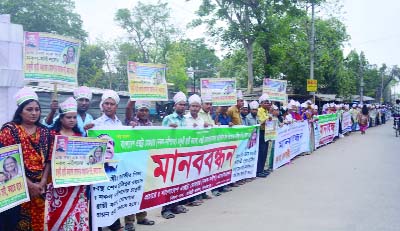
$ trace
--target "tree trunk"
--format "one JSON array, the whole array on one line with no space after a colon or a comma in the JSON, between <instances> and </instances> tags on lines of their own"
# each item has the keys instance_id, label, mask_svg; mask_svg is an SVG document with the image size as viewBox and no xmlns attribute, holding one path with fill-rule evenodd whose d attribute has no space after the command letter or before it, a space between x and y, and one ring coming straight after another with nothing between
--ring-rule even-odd
<instances>
[{"instance_id":1,"label":"tree trunk","mask_svg":"<svg viewBox=\"0 0 400 231\"><path fill-rule=\"evenodd\" d=\"M253 45L252 43L248 43L244 45L246 46L245 47L247 56L247 60L248 78L248 86L247 93L249 94L253 93L254 78L253 71Z\"/></svg>"}]
</instances>

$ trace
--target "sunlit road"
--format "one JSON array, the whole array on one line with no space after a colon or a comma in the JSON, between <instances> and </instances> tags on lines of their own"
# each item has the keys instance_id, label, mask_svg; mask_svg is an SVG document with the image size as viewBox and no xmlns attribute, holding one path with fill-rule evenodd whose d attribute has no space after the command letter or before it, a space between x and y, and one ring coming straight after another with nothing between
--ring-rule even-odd
<instances>
[{"instance_id":1,"label":"sunlit road","mask_svg":"<svg viewBox=\"0 0 400 231\"><path fill-rule=\"evenodd\" d=\"M311 155L297 158L290 164L277 169L267 179L257 179L219 197L211 199L198 207L191 208L187 214L177 215L175 219L166 220L160 217L160 209L155 209L149 212L149 218L156 220L156 225L152 226L136 225L136 230L151 231L149 230L166 231L242 230L249 231L255 230L294 231L341 231L345 230L354 231L400 231L400 138L395 137L390 120L386 125L372 128L367 130L367 134L362 136L358 133L340 139L334 143L319 149Z\"/></svg>"}]
</instances>

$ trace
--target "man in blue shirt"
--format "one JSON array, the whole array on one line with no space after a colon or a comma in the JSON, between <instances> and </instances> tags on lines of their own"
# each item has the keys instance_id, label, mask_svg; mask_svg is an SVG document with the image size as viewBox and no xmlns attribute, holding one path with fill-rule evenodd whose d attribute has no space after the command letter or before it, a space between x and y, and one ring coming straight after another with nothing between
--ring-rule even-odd
<instances>
[{"instance_id":1,"label":"man in blue shirt","mask_svg":"<svg viewBox=\"0 0 400 231\"><path fill-rule=\"evenodd\" d=\"M228 106L221 106L217 112L214 119L215 119L215 124L220 125L226 125L233 126L232 119L227 113L228 109Z\"/></svg>"}]
</instances>

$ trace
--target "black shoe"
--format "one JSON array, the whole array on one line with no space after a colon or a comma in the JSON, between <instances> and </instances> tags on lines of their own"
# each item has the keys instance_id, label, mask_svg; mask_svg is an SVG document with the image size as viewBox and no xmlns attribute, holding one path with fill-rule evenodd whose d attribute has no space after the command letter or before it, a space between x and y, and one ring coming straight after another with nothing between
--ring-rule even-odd
<instances>
[{"instance_id":1,"label":"black shoe","mask_svg":"<svg viewBox=\"0 0 400 231\"><path fill-rule=\"evenodd\" d=\"M269 174L263 173L257 173L256 176L262 178L266 178L268 175Z\"/></svg>"}]
</instances>

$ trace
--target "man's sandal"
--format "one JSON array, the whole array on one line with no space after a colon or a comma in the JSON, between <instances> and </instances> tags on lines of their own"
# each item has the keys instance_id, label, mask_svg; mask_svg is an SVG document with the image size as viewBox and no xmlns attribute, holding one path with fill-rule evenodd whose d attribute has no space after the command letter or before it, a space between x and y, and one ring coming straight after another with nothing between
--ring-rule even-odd
<instances>
[{"instance_id":1,"label":"man's sandal","mask_svg":"<svg viewBox=\"0 0 400 231\"><path fill-rule=\"evenodd\" d=\"M155 223L155 221L147 219L148 218L146 218L142 220L137 222L137 224L144 225L154 225Z\"/></svg>"},{"instance_id":2,"label":"man's sandal","mask_svg":"<svg viewBox=\"0 0 400 231\"><path fill-rule=\"evenodd\" d=\"M162 217L166 219L176 218L175 217L175 216L171 211L167 210L168 211L163 211L162 213Z\"/></svg>"}]
</instances>

